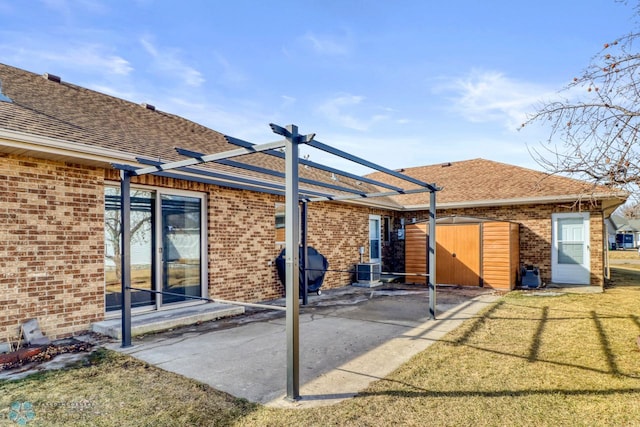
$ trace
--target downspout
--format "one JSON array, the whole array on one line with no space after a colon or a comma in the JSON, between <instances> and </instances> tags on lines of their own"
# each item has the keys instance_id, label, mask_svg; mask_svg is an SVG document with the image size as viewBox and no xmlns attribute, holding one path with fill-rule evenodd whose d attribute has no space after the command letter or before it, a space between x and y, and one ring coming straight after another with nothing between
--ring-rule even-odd
<instances>
[{"instance_id":1,"label":"downspout","mask_svg":"<svg viewBox=\"0 0 640 427\"><path fill-rule=\"evenodd\" d=\"M610 280L611 278L610 272L609 253L609 237L608 228L606 225L606 220L603 215L603 224L605 239L603 239L604 253L604 273L605 279ZM604 289L604 282L603 287Z\"/></svg>"}]
</instances>

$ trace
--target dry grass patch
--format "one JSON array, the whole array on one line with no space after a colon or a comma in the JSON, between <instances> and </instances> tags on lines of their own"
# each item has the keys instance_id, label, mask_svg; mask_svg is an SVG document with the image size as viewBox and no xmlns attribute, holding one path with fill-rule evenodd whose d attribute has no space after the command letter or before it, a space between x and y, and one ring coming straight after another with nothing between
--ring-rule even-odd
<instances>
[{"instance_id":1,"label":"dry grass patch","mask_svg":"<svg viewBox=\"0 0 640 427\"><path fill-rule=\"evenodd\" d=\"M640 256L637 250L610 250L608 253L609 258L612 260L625 260L627 259L640 260Z\"/></svg>"},{"instance_id":2,"label":"dry grass patch","mask_svg":"<svg viewBox=\"0 0 640 427\"><path fill-rule=\"evenodd\" d=\"M106 350L99 350L86 362L65 370L47 372L33 375L19 381L0 381L0 425L9 418L10 405L15 402L30 402L36 418L26 424L30 426L215 426L232 425L234 419L244 416L256 406L244 400L234 398L205 385L159 369L125 355Z\"/></svg>"}]
</instances>

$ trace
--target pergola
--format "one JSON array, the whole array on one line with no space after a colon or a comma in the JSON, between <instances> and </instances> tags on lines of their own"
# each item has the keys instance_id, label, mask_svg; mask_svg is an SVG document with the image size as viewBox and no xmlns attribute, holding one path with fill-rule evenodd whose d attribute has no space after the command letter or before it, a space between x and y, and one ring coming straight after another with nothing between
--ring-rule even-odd
<instances>
[{"instance_id":1,"label":"pergola","mask_svg":"<svg viewBox=\"0 0 640 427\"><path fill-rule=\"evenodd\" d=\"M225 135L227 142L240 148L212 154L204 154L176 147L177 152L187 158L179 161L165 162L141 158L136 159L146 167L117 164L112 165L121 171L121 222L122 238L121 261L122 311L122 347L131 346L131 244L130 221L131 203L130 190L131 178L148 174L271 194L285 195L285 240L287 363L287 399L296 401L299 397L299 269L301 265L306 274L307 234L306 217L307 203L322 201L344 201L416 193L430 193L429 212L429 236L427 243L428 284L429 296L429 317L435 320L436 294L436 246L435 242L436 192L440 190L436 185L424 182L329 146L314 139L314 134L300 135L296 125L290 125L285 128L271 123L271 130L284 138L275 142L255 144ZM388 174L412 185L409 190L299 158L299 150L301 143L363 166ZM299 165L345 177L384 189L372 192L350 186L299 177ZM231 159L253 153L262 153L284 159L284 171L274 170ZM248 174L242 175L195 166L211 162L257 174L271 176L285 181L279 183L253 178ZM303 302L307 301L307 287L304 285ZM308 185L301 188L300 183ZM237 303L243 305L255 304Z\"/></svg>"}]
</instances>

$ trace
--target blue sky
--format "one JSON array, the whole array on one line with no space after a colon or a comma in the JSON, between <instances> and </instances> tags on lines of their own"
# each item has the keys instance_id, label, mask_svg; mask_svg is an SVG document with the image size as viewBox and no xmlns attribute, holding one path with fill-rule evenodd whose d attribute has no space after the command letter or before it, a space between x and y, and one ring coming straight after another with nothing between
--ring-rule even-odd
<instances>
[{"instance_id":1,"label":"blue sky","mask_svg":"<svg viewBox=\"0 0 640 427\"><path fill-rule=\"evenodd\" d=\"M0 0L0 62L35 72L60 75L63 80L138 103L147 102L164 111L177 114L224 133L258 143L276 140L267 123L296 124L302 133L314 133L320 141L391 168L417 166L479 157L539 169L527 151L548 135L544 128L517 129L527 113L534 112L536 103L553 98L556 92L582 71L604 44L634 29L635 20L630 6L610 0L386 1L340 0L257 1L61 0ZM361 173L369 172L318 152L305 152L312 160Z\"/></svg>"}]
</instances>

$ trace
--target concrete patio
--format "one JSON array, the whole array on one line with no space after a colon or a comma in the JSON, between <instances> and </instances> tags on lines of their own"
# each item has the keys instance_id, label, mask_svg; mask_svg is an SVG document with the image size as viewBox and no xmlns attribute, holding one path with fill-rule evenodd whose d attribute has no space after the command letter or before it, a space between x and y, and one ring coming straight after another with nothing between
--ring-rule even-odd
<instances>
[{"instance_id":1,"label":"concrete patio","mask_svg":"<svg viewBox=\"0 0 640 427\"><path fill-rule=\"evenodd\" d=\"M428 290L423 286L387 284L379 288L368 289L349 286L325 291L321 295L310 298L310 304L300 309L300 400L293 402L284 399L286 392L286 342L285 319L283 312L248 309L244 315L208 322L134 339L132 347L122 348L115 341L108 346L164 369L195 379L236 396L266 405L282 407L306 407L332 404L355 395L373 381L381 379L497 299L499 294L483 288L439 288L437 295L437 320L428 320ZM284 305L284 300L272 303Z\"/></svg>"}]
</instances>

